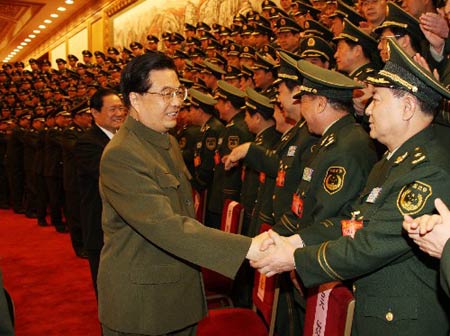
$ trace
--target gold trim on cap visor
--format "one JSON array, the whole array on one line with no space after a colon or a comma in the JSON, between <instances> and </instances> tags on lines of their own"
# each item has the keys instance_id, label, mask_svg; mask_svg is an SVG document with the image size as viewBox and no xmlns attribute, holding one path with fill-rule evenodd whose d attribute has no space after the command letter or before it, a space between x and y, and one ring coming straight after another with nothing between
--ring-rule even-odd
<instances>
[{"instance_id":1,"label":"gold trim on cap visor","mask_svg":"<svg viewBox=\"0 0 450 336\"><path fill-rule=\"evenodd\" d=\"M283 73L279 73L278 76L280 78L295 80L298 80L298 76L294 75L291 75Z\"/></svg>"},{"instance_id":2,"label":"gold trim on cap visor","mask_svg":"<svg viewBox=\"0 0 450 336\"><path fill-rule=\"evenodd\" d=\"M301 84L300 89L298 93L303 92L301 91L315 94L317 94L317 89L312 88L302 85Z\"/></svg>"},{"instance_id":3,"label":"gold trim on cap visor","mask_svg":"<svg viewBox=\"0 0 450 336\"><path fill-rule=\"evenodd\" d=\"M255 105L251 104L248 102L246 102L245 106L246 104L246 106L251 108L252 109L256 110L257 108Z\"/></svg>"},{"instance_id":4,"label":"gold trim on cap visor","mask_svg":"<svg viewBox=\"0 0 450 336\"><path fill-rule=\"evenodd\" d=\"M359 42L359 39L355 37L345 33L341 33L337 38L339 39L340 38L347 38L357 43Z\"/></svg>"},{"instance_id":5,"label":"gold trim on cap visor","mask_svg":"<svg viewBox=\"0 0 450 336\"><path fill-rule=\"evenodd\" d=\"M380 76L381 75L391 79L392 80L403 86L412 92L415 93L418 91L418 87L410 83L399 76L393 73L389 72L385 70L383 70L379 71Z\"/></svg>"}]
</instances>

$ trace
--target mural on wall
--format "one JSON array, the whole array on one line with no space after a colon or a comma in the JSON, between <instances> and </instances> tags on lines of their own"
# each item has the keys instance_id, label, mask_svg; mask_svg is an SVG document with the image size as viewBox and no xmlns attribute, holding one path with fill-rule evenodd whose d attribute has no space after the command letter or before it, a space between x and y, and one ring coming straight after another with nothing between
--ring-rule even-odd
<instances>
[{"instance_id":1,"label":"mural on wall","mask_svg":"<svg viewBox=\"0 0 450 336\"><path fill-rule=\"evenodd\" d=\"M160 37L162 33L166 31L183 33L184 29L184 23L196 24L198 22L204 22L210 25L214 23L218 23L226 26L230 26L234 15L240 13L244 14L253 9L260 11L262 0L188 0L184 1L176 0L144 0L119 12L111 18L112 38L112 44L120 49L123 46L128 47L131 42L138 41L142 43L146 41L146 36L152 34Z\"/></svg>"}]
</instances>

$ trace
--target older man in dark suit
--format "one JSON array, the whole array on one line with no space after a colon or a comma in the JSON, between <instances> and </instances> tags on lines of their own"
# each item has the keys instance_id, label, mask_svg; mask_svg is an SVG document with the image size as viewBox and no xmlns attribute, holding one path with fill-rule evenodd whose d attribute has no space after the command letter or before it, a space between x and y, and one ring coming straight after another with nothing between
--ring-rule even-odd
<instances>
[{"instance_id":1,"label":"older man in dark suit","mask_svg":"<svg viewBox=\"0 0 450 336\"><path fill-rule=\"evenodd\" d=\"M81 201L80 212L84 244L88 257L94 287L97 295L97 275L101 249L103 245L103 234L101 226L101 218L102 208L98 185L99 177L99 168L101 156L105 147L114 134L125 120L126 110L117 92L113 90L100 88L91 98L89 106L94 119L94 125L78 139L75 146L74 152L79 184Z\"/></svg>"}]
</instances>

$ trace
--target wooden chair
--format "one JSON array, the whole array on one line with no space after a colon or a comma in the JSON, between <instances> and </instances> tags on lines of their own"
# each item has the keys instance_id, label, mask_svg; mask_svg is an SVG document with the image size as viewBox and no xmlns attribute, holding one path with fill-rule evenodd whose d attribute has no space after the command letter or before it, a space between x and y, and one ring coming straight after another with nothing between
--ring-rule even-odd
<instances>
[{"instance_id":1,"label":"wooden chair","mask_svg":"<svg viewBox=\"0 0 450 336\"><path fill-rule=\"evenodd\" d=\"M279 289L276 276L268 278L256 271L253 290L253 300L254 304L253 309L239 308L227 308L210 310L207 317L200 321L197 331L197 336L249 336L274 336L276 314L279 294ZM269 225L263 224L260 232L270 229Z\"/></svg>"}]
</instances>

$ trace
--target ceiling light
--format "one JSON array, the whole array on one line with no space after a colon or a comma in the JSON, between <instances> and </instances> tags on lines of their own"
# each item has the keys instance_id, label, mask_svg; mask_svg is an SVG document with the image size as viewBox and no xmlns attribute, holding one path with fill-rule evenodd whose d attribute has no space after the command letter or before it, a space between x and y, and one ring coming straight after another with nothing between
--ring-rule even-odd
<instances>
[{"instance_id":1,"label":"ceiling light","mask_svg":"<svg viewBox=\"0 0 450 336\"><path fill-rule=\"evenodd\" d=\"M65 0L65 3L70 5L74 3L74 1L72 0Z\"/></svg>"},{"instance_id":2,"label":"ceiling light","mask_svg":"<svg viewBox=\"0 0 450 336\"><path fill-rule=\"evenodd\" d=\"M38 28L43 29L47 28L46 27L45 25L39 25Z\"/></svg>"},{"instance_id":3,"label":"ceiling light","mask_svg":"<svg viewBox=\"0 0 450 336\"><path fill-rule=\"evenodd\" d=\"M39 30L33 30L33 33L38 34L42 31Z\"/></svg>"},{"instance_id":4,"label":"ceiling light","mask_svg":"<svg viewBox=\"0 0 450 336\"><path fill-rule=\"evenodd\" d=\"M20 50L17 48L12 51L16 52L19 52Z\"/></svg>"},{"instance_id":5,"label":"ceiling light","mask_svg":"<svg viewBox=\"0 0 450 336\"><path fill-rule=\"evenodd\" d=\"M26 46L28 44L26 42L22 42L21 44L22 46Z\"/></svg>"},{"instance_id":6,"label":"ceiling light","mask_svg":"<svg viewBox=\"0 0 450 336\"><path fill-rule=\"evenodd\" d=\"M17 53L13 51L13 52L10 53L10 55L16 55Z\"/></svg>"},{"instance_id":7,"label":"ceiling light","mask_svg":"<svg viewBox=\"0 0 450 336\"><path fill-rule=\"evenodd\" d=\"M28 34L29 38L34 38L37 36L33 34L29 34L29 36Z\"/></svg>"},{"instance_id":8,"label":"ceiling light","mask_svg":"<svg viewBox=\"0 0 450 336\"><path fill-rule=\"evenodd\" d=\"M66 8L64 7L58 7L57 10L62 12L66 11Z\"/></svg>"},{"instance_id":9,"label":"ceiling light","mask_svg":"<svg viewBox=\"0 0 450 336\"><path fill-rule=\"evenodd\" d=\"M19 45L18 47L17 45L17 49L23 49L23 46Z\"/></svg>"},{"instance_id":10,"label":"ceiling light","mask_svg":"<svg viewBox=\"0 0 450 336\"><path fill-rule=\"evenodd\" d=\"M43 21L45 22L44 23L48 24L52 23L52 21L48 19L47 19Z\"/></svg>"},{"instance_id":11,"label":"ceiling light","mask_svg":"<svg viewBox=\"0 0 450 336\"><path fill-rule=\"evenodd\" d=\"M24 39L25 42L31 42L32 40L28 38Z\"/></svg>"},{"instance_id":12,"label":"ceiling light","mask_svg":"<svg viewBox=\"0 0 450 336\"><path fill-rule=\"evenodd\" d=\"M59 15L55 13L51 13L53 14L50 14L50 17L54 18L58 18Z\"/></svg>"}]
</instances>

